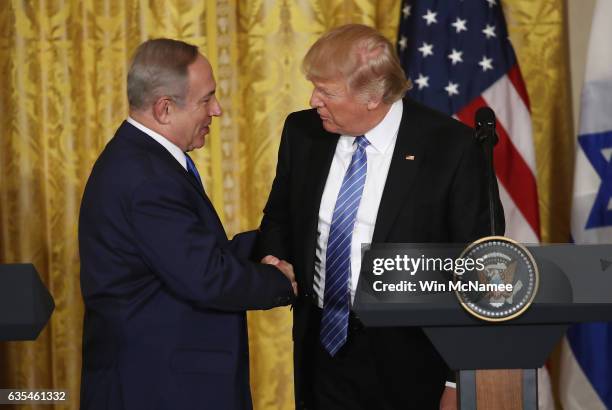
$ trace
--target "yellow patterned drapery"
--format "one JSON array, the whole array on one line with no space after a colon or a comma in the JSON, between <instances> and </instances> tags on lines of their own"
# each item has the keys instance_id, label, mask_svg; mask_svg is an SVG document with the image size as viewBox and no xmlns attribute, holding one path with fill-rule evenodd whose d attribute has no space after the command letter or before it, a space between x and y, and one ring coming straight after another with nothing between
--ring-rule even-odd
<instances>
[{"instance_id":1,"label":"yellow patterned drapery","mask_svg":"<svg viewBox=\"0 0 612 410\"><path fill-rule=\"evenodd\" d=\"M562 0L533 1L529 0L505 0L503 4L510 34L526 85L531 104L533 131L536 153L536 160L542 242L566 242L569 237L569 224L574 156L574 144L571 101L570 75L568 49L567 17L566 2Z\"/></svg>"},{"instance_id":2,"label":"yellow patterned drapery","mask_svg":"<svg viewBox=\"0 0 612 410\"><path fill-rule=\"evenodd\" d=\"M325 29L347 22L363 22L377 27L392 39L396 37L400 0L126 0L3 0L0 9L0 250L0 263L34 262L58 304L51 322L36 342L0 343L0 387L69 389L72 397L69 408L77 408L80 374L81 327L83 311L78 279L77 217L82 190L94 160L126 114L125 81L128 58L134 48L145 38L167 36L197 44L210 60L216 75L224 116L214 122L206 147L194 155L213 200L229 234L257 227L274 173L280 132L286 114L307 106L310 87L300 72L300 61L307 48ZM558 235L568 209L558 205L566 200L571 170L569 108L562 0L539 2L508 0L505 5L511 31L531 99L537 152L543 230L546 239ZM290 317L288 309L278 309L249 315L253 393L255 409L291 409L293 397L291 366Z\"/></svg>"}]
</instances>

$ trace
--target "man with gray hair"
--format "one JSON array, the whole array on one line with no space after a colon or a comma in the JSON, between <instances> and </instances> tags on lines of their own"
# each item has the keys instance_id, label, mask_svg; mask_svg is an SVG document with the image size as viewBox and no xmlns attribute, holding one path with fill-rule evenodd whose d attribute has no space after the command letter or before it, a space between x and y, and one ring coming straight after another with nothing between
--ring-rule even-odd
<instances>
[{"instance_id":1,"label":"man with gray hair","mask_svg":"<svg viewBox=\"0 0 612 410\"><path fill-rule=\"evenodd\" d=\"M215 96L215 81L210 64L193 45L168 39L146 41L136 50L127 79L130 114L96 161L86 186L81 206L79 228L82 292L85 304L81 398L81 409L211 409L248 410L252 408L249 385L248 346L245 310L270 308L289 304L293 298L294 281L292 265L269 257L271 266L248 261L254 237L245 235L229 241L188 152L203 146L213 117L221 115L221 108Z\"/></svg>"},{"instance_id":2,"label":"man with gray hair","mask_svg":"<svg viewBox=\"0 0 612 410\"><path fill-rule=\"evenodd\" d=\"M294 306L294 353L296 409L405 410L453 409L456 405L454 376L420 328L365 328L352 308L361 265L361 244L368 243L469 242L490 233L489 225L485 159L469 128L451 118L403 97L410 87L391 43L374 29L363 25L351 24L332 29L315 42L304 58L303 70L314 87L310 101L312 109L289 114L281 138L276 175L264 213L257 245L257 256L275 255L293 263L300 292Z\"/></svg>"}]
</instances>

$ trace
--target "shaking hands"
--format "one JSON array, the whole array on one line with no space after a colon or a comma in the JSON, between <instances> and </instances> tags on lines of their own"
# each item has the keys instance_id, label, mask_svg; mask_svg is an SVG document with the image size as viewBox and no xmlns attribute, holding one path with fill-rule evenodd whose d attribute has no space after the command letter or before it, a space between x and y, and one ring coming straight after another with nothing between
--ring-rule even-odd
<instances>
[{"instance_id":1,"label":"shaking hands","mask_svg":"<svg viewBox=\"0 0 612 410\"><path fill-rule=\"evenodd\" d=\"M299 295L298 294L298 288L293 269L293 266L285 260L281 260L276 257L271 255L268 255L261 259L261 263L275 266L278 269L288 278L291 283L295 296Z\"/></svg>"}]
</instances>

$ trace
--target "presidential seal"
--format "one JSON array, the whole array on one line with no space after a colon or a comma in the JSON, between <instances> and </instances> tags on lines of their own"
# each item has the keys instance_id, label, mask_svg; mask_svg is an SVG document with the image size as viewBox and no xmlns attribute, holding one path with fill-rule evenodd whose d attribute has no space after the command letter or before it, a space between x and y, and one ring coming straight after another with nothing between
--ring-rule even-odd
<instances>
[{"instance_id":1,"label":"presidential seal","mask_svg":"<svg viewBox=\"0 0 612 410\"><path fill-rule=\"evenodd\" d=\"M483 238L469 245L461 254L460 258L470 258L481 261L479 265L484 269L458 273L454 273L453 277L455 293L461 304L470 314L484 320L494 322L505 321L518 317L530 306L536 295L539 284L539 274L537 265L531 253L522 245L508 238L500 236L492 236Z\"/></svg>"}]
</instances>

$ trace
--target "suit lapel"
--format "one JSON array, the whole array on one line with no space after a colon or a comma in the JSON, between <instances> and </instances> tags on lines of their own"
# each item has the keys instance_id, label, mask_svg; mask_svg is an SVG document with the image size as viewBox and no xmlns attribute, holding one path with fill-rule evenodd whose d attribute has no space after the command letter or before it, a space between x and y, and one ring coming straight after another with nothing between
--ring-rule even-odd
<instances>
[{"instance_id":1,"label":"suit lapel","mask_svg":"<svg viewBox=\"0 0 612 410\"><path fill-rule=\"evenodd\" d=\"M398 214L409 198L409 194L419 167L424 158L424 139L417 125L419 121L412 113L410 101L403 99L404 104L402 118L385 186L380 203L373 235L372 243L385 242L392 226Z\"/></svg>"},{"instance_id":2,"label":"suit lapel","mask_svg":"<svg viewBox=\"0 0 612 410\"><path fill-rule=\"evenodd\" d=\"M219 226L223 229L222 224L214 207L204 190L202 186L198 183L194 177L190 176L187 170L183 168L170 152L155 140L126 121L120 126L119 134L124 135L147 151L159 157L165 164L171 168L173 172L178 173L180 178L186 179L204 200L205 203L214 215Z\"/></svg>"},{"instance_id":3,"label":"suit lapel","mask_svg":"<svg viewBox=\"0 0 612 410\"><path fill-rule=\"evenodd\" d=\"M313 281L315 251L317 238L318 218L319 210L324 189L328 176L338 140L339 134L333 134L323 131L320 138L314 138L308 160L308 166L306 170L306 184L304 192L304 209L309 211L304 221L305 242L306 268L307 289L311 289Z\"/></svg>"},{"instance_id":4,"label":"suit lapel","mask_svg":"<svg viewBox=\"0 0 612 410\"><path fill-rule=\"evenodd\" d=\"M214 209L210 200L207 195L203 186L196 180L195 176L193 176L186 170L175 160L174 162L178 167L181 173L204 199L209 206Z\"/></svg>"},{"instance_id":5,"label":"suit lapel","mask_svg":"<svg viewBox=\"0 0 612 410\"><path fill-rule=\"evenodd\" d=\"M206 204L215 216L219 224L222 225L217 213L211 201L207 195L204 188L195 178L196 177L191 176L187 170L185 170L178 164L181 169L183 174L189 182L203 198Z\"/></svg>"},{"instance_id":6,"label":"suit lapel","mask_svg":"<svg viewBox=\"0 0 612 410\"><path fill-rule=\"evenodd\" d=\"M190 184L198 193L204 200L205 203L213 215L219 226L221 230L225 233L223 226L217 212L208 196L205 191L204 187L196 180L195 176L190 175L188 171L182 167L170 153L162 147L168 155L163 156L166 158L170 157L172 166L180 173L182 177L187 179Z\"/></svg>"},{"instance_id":7,"label":"suit lapel","mask_svg":"<svg viewBox=\"0 0 612 410\"><path fill-rule=\"evenodd\" d=\"M190 175L188 171L182 167L174 157L163 147L157 143L153 140L163 151L159 153L164 159L164 161L176 171L180 174L180 177L186 179L189 183L202 198L214 217L214 219L217 223L221 230L225 233L223 226L219 217L211 201L207 195L205 191L203 186L199 184L195 177Z\"/></svg>"}]
</instances>

